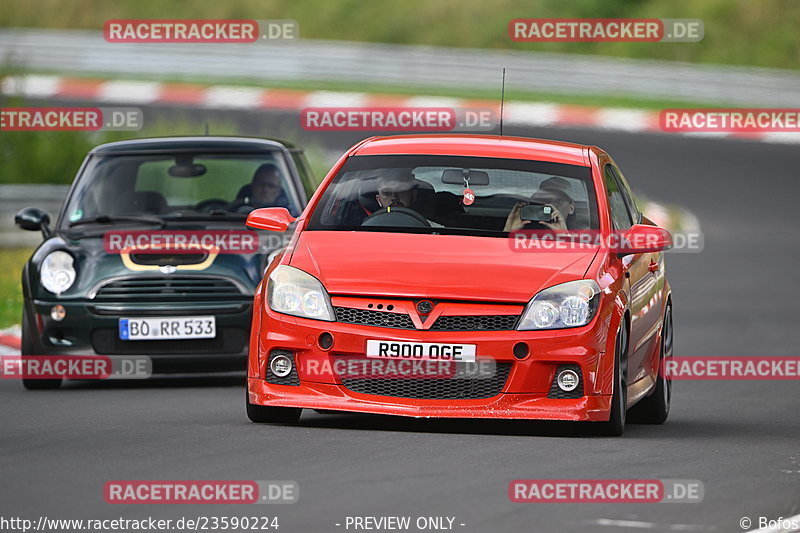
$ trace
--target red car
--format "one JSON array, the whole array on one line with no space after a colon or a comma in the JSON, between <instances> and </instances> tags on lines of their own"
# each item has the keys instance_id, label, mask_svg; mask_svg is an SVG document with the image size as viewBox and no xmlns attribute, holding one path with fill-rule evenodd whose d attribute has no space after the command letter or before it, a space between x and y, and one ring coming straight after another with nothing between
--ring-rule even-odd
<instances>
[{"instance_id":1,"label":"red car","mask_svg":"<svg viewBox=\"0 0 800 533\"><path fill-rule=\"evenodd\" d=\"M250 343L246 402L248 417L255 422L298 422L303 408L422 417L535 419L591 422L599 434L621 435L628 410L644 423L664 423L670 407L671 383L661 363L672 355L671 291L664 272L664 250L672 246L671 235L640 214L622 173L609 155L597 147L525 138L463 135L416 135L370 138L354 146L336 163L296 222L283 208L258 209L248 216L248 227L284 232L294 223L294 232L286 248L272 260L256 293Z\"/></svg>"}]
</instances>

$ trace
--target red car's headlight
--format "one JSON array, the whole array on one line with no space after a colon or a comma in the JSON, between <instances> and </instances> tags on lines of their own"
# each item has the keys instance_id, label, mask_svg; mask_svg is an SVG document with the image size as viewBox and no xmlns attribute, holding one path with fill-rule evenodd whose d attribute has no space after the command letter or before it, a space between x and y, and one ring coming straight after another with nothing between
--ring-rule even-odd
<instances>
[{"instance_id":1,"label":"red car's headlight","mask_svg":"<svg viewBox=\"0 0 800 533\"><path fill-rule=\"evenodd\" d=\"M274 311L295 316L319 320L334 321L335 317L329 296L319 280L299 269L285 265L281 265L274 269L269 276L268 282L266 304Z\"/></svg>"},{"instance_id":2,"label":"red car's headlight","mask_svg":"<svg viewBox=\"0 0 800 533\"><path fill-rule=\"evenodd\" d=\"M533 297L527 305L517 328L519 330L538 330L567 328L584 326L591 321L599 306L600 288L594 280L578 280L558 285L542 290Z\"/></svg>"}]
</instances>

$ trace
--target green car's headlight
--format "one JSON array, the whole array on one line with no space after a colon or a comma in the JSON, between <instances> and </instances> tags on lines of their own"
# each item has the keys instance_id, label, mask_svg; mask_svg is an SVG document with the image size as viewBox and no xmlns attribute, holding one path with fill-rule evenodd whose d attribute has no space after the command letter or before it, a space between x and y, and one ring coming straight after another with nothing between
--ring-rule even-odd
<instances>
[{"instance_id":1,"label":"green car's headlight","mask_svg":"<svg viewBox=\"0 0 800 533\"><path fill-rule=\"evenodd\" d=\"M269 276L266 301L270 309L277 312L300 317L329 321L334 321L335 317L329 296L320 282L308 273L293 267L282 265L274 269Z\"/></svg>"},{"instance_id":2,"label":"green car's headlight","mask_svg":"<svg viewBox=\"0 0 800 533\"><path fill-rule=\"evenodd\" d=\"M61 294L70 288L73 284L76 278L76 272L74 266L74 260L71 254L64 251L55 251L47 255L41 265L40 272L40 280L43 287L49 291L56 294Z\"/></svg>"},{"instance_id":3,"label":"green car's headlight","mask_svg":"<svg viewBox=\"0 0 800 533\"><path fill-rule=\"evenodd\" d=\"M517 328L519 330L540 330L569 328L583 326L591 321L599 306L600 288L594 280L577 280L550 287L539 292L528 303Z\"/></svg>"}]
</instances>

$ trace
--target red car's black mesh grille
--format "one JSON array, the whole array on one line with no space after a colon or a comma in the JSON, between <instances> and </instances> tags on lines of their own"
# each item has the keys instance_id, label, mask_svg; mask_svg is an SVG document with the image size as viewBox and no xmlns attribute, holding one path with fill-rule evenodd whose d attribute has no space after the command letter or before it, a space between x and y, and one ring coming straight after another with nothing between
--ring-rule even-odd
<instances>
[{"instance_id":1,"label":"red car's black mesh grille","mask_svg":"<svg viewBox=\"0 0 800 533\"><path fill-rule=\"evenodd\" d=\"M519 315L449 315L438 317L430 329L434 331L491 331L514 330ZM341 307L334 307L337 322L398 329L416 329L408 314L371 310Z\"/></svg>"},{"instance_id":2,"label":"red car's black mesh grille","mask_svg":"<svg viewBox=\"0 0 800 533\"><path fill-rule=\"evenodd\" d=\"M399 329L416 329L408 314L395 313L342 307L334 307L337 321L347 323L371 326L392 328Z\"/></svg>"},{"instance_id":3,"label":"red car's black mesh grille","mask_svg":"<svg viewBox=\"0 0 800 533\"><path fill-rule=\"evenodd\" d=\"M518 317L517 315L466 315L462 316L439 316L430 329L438 331L487 331L514 330Z\"/></svg>"},{"instance_id":4,"label":"red car's black mesh grille","mask_svg":"<svg viewBox=\"0 0 800 533\"><path fill-rule=\"evenodd\" d=\"M415 399L482 399L497 396L502 390L508 377L512 363L497 363L494 374L490 377L442 378L376 379L348 378L342 379L342 385L350 391L363 394Z\"/></svg>"}]
</instances>

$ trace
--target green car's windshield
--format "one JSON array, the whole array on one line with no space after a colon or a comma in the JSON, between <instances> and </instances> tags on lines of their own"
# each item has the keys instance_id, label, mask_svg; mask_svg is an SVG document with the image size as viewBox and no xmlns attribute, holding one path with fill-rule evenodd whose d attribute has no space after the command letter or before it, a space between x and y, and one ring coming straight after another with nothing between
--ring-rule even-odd
<instances>
[{"instance_id":1,"label":"green car's windshield","mask_svg":"<svg viewBox=\"0 0 800 533\"><path fill-rule=\"evenodd\" d=\"M82 227L94 224L150 223L154 220L242 220L252 209L264 207L284 207L296 216L300 211L301 202L290 180L290 171L282 152L275 151L255 154L152 154L95 156L90 159L65 207L61 224L61 228Z\"/></svg>"}]
</instances>

